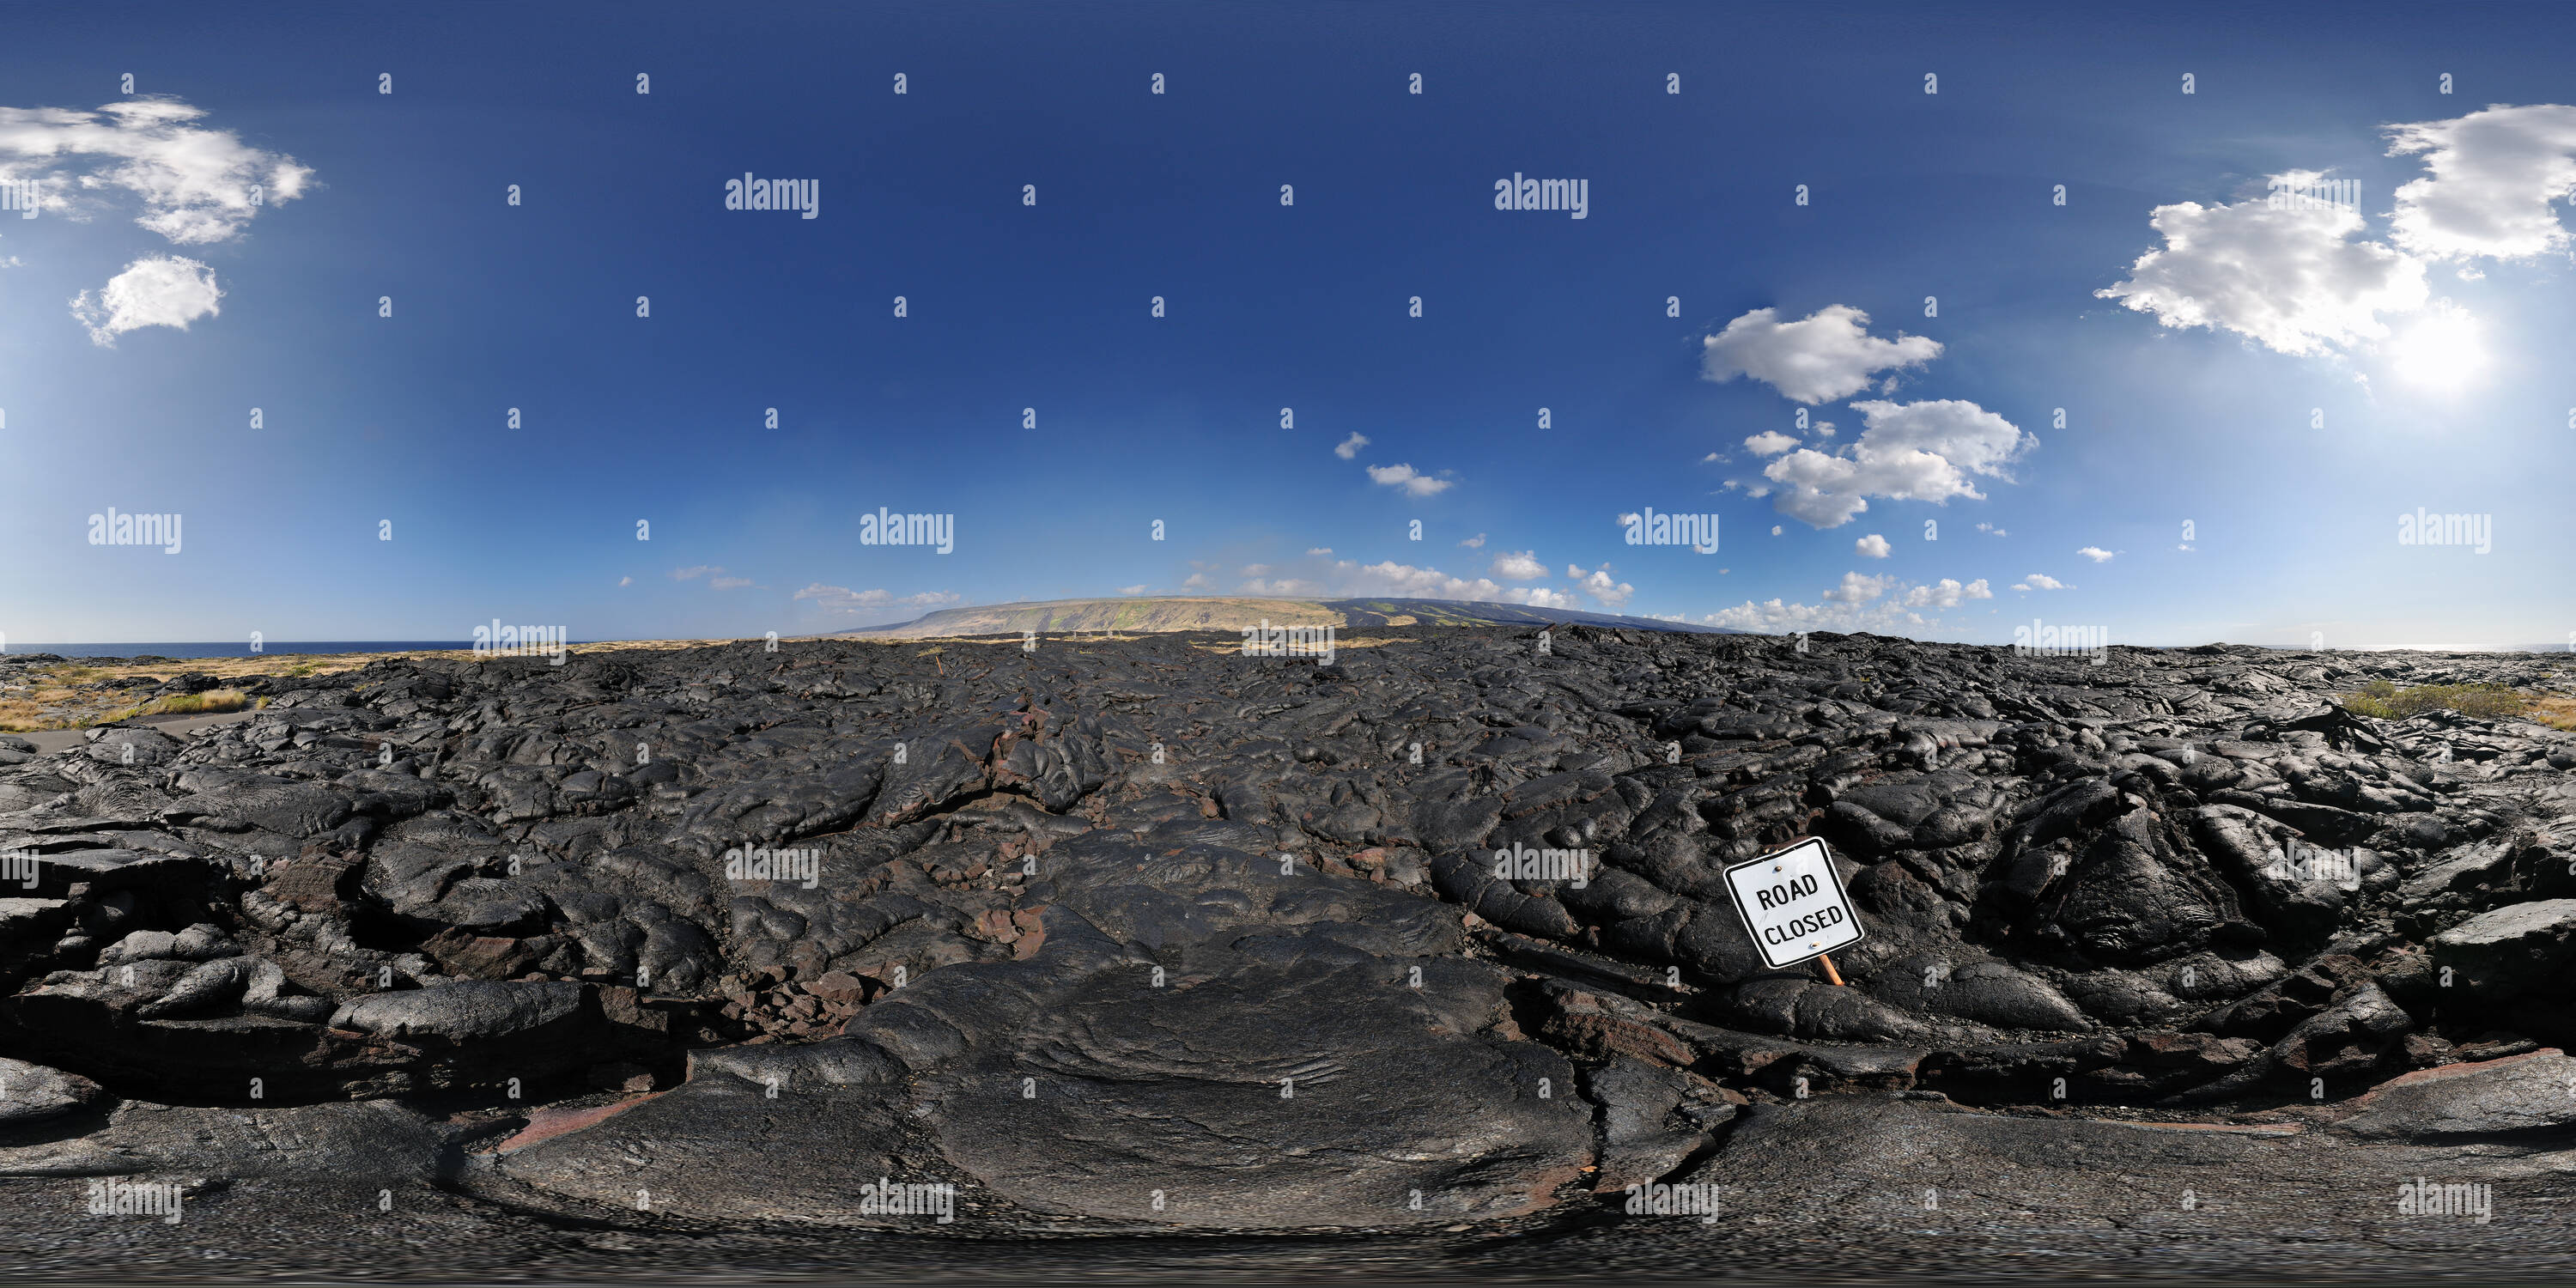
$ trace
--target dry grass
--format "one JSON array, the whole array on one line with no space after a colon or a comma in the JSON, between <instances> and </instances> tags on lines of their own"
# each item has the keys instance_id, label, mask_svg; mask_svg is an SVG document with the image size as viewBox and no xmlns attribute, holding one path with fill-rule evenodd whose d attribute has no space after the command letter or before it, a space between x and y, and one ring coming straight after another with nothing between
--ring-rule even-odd
<instances>
[{"instance_id":1,"label":"dry grass","mask_svg":"<svg viewBox=\"0 0 2576 1288\"><path fill-rule=\"evenodd\" d=\"M2536 722L2561 730L2576 732L2576 699L2554 696L2536 698L2528 716Z\"/></svg>"},{"instance_id":2,"label":"dry grass","mask_svg":"<svg viewBox=\"0 0 2576 1288\"><path fill-rule=\"evenodd\" d=\"M2449 710L2468 716L2490 719L2526 717L2554 725L2576 712L2576 704L2564 698L2534 696L2501 684L2453 684L2400 687L2387 680L2374 680L2359 691L2342 696L2341 706L2356 714L2382 719L2401 719L2431 710Z\"/></svg>"}]
</instances>

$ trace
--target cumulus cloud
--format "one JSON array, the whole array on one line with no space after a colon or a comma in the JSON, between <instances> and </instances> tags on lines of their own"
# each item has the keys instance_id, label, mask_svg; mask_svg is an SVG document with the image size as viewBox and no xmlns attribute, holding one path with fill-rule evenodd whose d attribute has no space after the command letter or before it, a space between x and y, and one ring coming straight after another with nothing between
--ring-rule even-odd
<instances>
[{"instance_id":1,"label":"cumulus cloud","mask_svg":"<svg viewBox=\"0 0 2576 1288\"><path fill-rule=\"evenodd\" d=\"M1609 571L1607 563L1587 574L1578 566L1568 565L1567 576L1575 580L1576 588L1605 607L1614 610L1623 606L1635 591L1634 585L1614 580Z\"/></svg>"},{"instance_id":2,"label":"cumulus cloud","mask_svg":"<svg viewBox=\"0 0 2576 1288\"><path fill-rule=\"evenodd\" d=\"M1784 529L1782 525L1774 525L1770 531L1770 535L1777 537L1783 535Z\"/></svg>"},{"instance_id":3,"label":"cumulus cloud","mask_svg":"<svg viewBox=\"0 0 2576 1288\"><path fill-rule=\"evenodd\" d=\"M1877 558L1887 558L1890 553L1890 544L1882 535L1870 534L1855 541L1855 552L1862 557Z\"/></svg>"},{"instance_id":4,"label":"cumulus cloud","mask_svg":"<svg viewBox=\"0 0 2576 1288\"><path fill-rule=\"evenodd\" d=\"M1132 586L1117 588L1117 594L1130 596L1143 594L1148 587L1144 584L1138 584Z\"/></svg>"},{"instance_id":5,"label":"cumulus cloud","mask_svg":"<svg viewBox=\"0 0 2576 1288\"><path fill-rule=\"evenodd\" d=\"M1361 434L1355 432L1333 449L1335 455L1344 460L1354 459L1359 450L1369 445L1373 441Z\"/></svg>"},{"instance_id":6,"label":"cumulus cloud","mask_svg":"<svg viewBox=\"0 0 2576 1288\"><path fill-rule=\"evenodd\" d=\"M1543 578L1548 575L1546 566L1534 556L1534 551L1498 553L1489 570L1491 575L1508 580L1525 581Z\"/></svg>"},{"instance_id":7,"label":"cumulus cloud","mask_svg":"<svg viewBox=\"0 0 2576 1288\"><path fill-rule=\"evenodd\" d=\"M1982 579L1964 584L1948 577L1928 585L1911 585L1894 579L1847 572L1838 586L1825 592L1819 604L1790 603L1778 598L1759 603L1749 600L1737 606L1702 616L1702 624L1773 634L1817 631L1901 633L1937 625L1937 619L1927 619L1919 609L1952 609L1967 601L1993 598L1987 582Z\"/></svg>"},{"instance_id":8,"label":"cumulus cloud","mask_svg":"<svg viewBox=\"0 0 2576 1288\"><path fill-rule=\"evenodd\" d=\"M1838 400L1867 388L1878 371L1919 366L1941 355L1944 346L1924 336L1878 339L1867 334L1868 314L1850 306L1830 305L1802 320L1781 323L1774 308L1755 309L1733 320L1719 334L1704 338L1704 379L1722 383L1744 375L1771 385L1785 398L1812 405Z\"/></svg>"},{"instance_id":9,"label":"cumulus cloud","mask_svg":"<svg viewBox=\"0 0 2576 1288\"><path fill-rule=\"evenodd\" d=\"M99 292L82 291L71 300L72 315L87 328L94 345L113 348L118 335L149 326L170 326L184 331L196 319L217 315L222 294L210 269L203 263L176 255L139 259L110 279Z\"/></svg>"},{"instance_id":10,"label":"cumulus cloud","mask_svg":"<svg viewBox=\"0 0 2576 1288\"><path fill-rule=\"evenodd\" d=\"M1315 582L1294 578L1261 579L1255 578L1242 583L1238 588L1238 593L1251 595L1290 596L1309 596L1319 593L1321 587Z\"/></svg>"},{"instance_id":11,"label":"cumulus cloud","mask_svg":"<svg viewBox=\"0 0 2576 1288\"><path fill-rule=\"evenodd\" d=\"M1546 607L1566 607L1572 604L1570 596L1547 587L1504 586L1488 577L1460 578L1435 569L1387 561L1363 566L1352 560L1340 560L1324 571L1324 592L1339 597L1411 597L1509 603Z\"/></svg>"},{"instance_id":12,"label":"cumulus cloud","mask_svg":"<svg viewBox=\"0 0 2576 1288\"><path fill-rule=\"evenodd\" d=\"M1390 466L1373 466L1365 467L1372 481L1381 485L1400 488L1408 495L1417 497L1433 495L1452 487L1451 481L1418 473L1408 463Z\"/></svg>"},{"instance_id":13,"label":"cumulus cloud","mask_svg":"<svg viewBox=\"0 0 2576 1288\"><path fill-rule=\"evenodd\" d=\"M1461 540L1458 544L1463 547L1470 548L1480 548L1486 543L1486 534L1480 533L1471 538Z\"/></svg>"},{"instance_id":14,"label":"cumulus cloud","mask_svg":"<svg viewBox=\"0 0 2576 1288\"><path fill-rule=\"evenodd\" d=\"M2003 467L2037 441L2000 416L1962 399L1902 404L1882 401L1854 402L1867 427L1855 442L1831 454L1807 447L1773 461L1763 475L1780 487L1775 509L1819 528L1839 526L1867 509L1869 497L1946 503L1951 498L1985 499L1967 476L1975 474L2011 481Z\"/></svg>"},{"instance_id":15,"label":"cumulus cloud","mask_svg":"<svg viewBox=\"0 0 2576 1288\"><path fill-rule=\"evenodd\" d=\"M2095 292L2175 328L2208 327L2236 332L2284 354L2312 355L2388 334L2378 315L2419 309L2429 298L2423 262L2379 242L2358 240L2364 221L2356 210L2336 207L2298 208L2297 202L2275 206L2268 198L2206 206L2190 201L2155 208L2149 223L2166 241L2134 261L2129 279ZM2292 171L2273 177L2274 184L2293 189L2311 188L2325 177L2319 172Z\"/></svg>"},{"instance_id":16,"label":"cumulus cloud","mask_svg":"<svg viewBox=\"0 0 2576 1288\"><path fill-rule=\"evenodd\" d=\"M1846 572L1839 586L1825 591L1822 596L1827 601L1856 605L1875 599L1884 593L1891 581L1889 577L1864 575L1856 572Z\"/></svg>"},{"instance_id":17,"label":"cumulus cloud","mask_svg":"<svg viewBox=\"0 0 2576 1288\"><path fill-rule=\"evenodd\" d=\"M1267 576L1271 570L1267 564L1251 564L1244 566L1241 570L1241 575L1249 577L1260 577Z\"/></svg>"},{"instance_id":18,"label":"cumulus cloud","mask_svg":"<svg viewBox=\"0 0 2576 1288\"><path fill-rule=\"evenodd\" d=\"M2097 563L2107 562L2115 556L2114 552L2091 546L2079 548L2076 553Z\"/></svg>"},{"instance_id":19,"label":"cumulus cloud","mask_svg":"<svg viewBox=\"0 0 2576 1288\"><path fill-rule=\"evenodd\" d=\"M2564 250L2571 239L2552 204L2576 193L2576 107L2563 105L2493 106L2455 119L2389 126L2391 156L2421 155L2429 173L2397 188L2389 234L2398 247L2429 258L2483 257L2521 259Z\"/></svg>"},{"instance_id":20,"label":"cumulus cloud","mask_svg":"<svg viewBox=\"0 0 2576 1288\"><path fill-rule=\"evenodd\" d=\"M1307 549L1306 554L1311 557L1328 557L1334 553L1332 548L1326 547L1316 547Z\"/></svg>"},{"instance_id":21,"label":"cumulus cloud","mask_svg":"<svg viewBox=\"0 0 2576 1288\"><path fill-rule=\"evenodd\" d=\"M900 608L927 610L950 606L962 601L963 596L953 592L925 592L899 597L882 588L861 591L816 582L793 593L793 601L809 601L824 612L849 614L862 613L883 614L885 610Z\"/></svg>"},{"instance_id":22,"label":"cumulus cloud","mask_svg":"<svg viewBox=\"0 0 2576 1288\"><path fill-rule=\"evenodd\" d=\"M1954 579L1944 578L1929 585L1917 585L1906 591L1901 602L1908 607L1922 607L1951 608L1966 600L1985 600L1994 598L1988 580L1981 578L1964 585Z\"/></svg>"},{"instance_id":23,"label":"cumulus cloud","mask_svg":"<svg viewBox=\"0 0 2576 1288\"><path fill-rule=\"evenodd\" d=\"M2074 588L2069 584L2063 583L2045 574L2028 574L2022 582L2016 583L2010 588L2019 591L2040 590L2049 591Z\"/></svg>"},{"instance_id":24,"label":"cumulus cloud","mask_svg":"<svg viewBox=\"0 0 2576 1288\"><path fill-rule=\"evenodd\" d=\"M1190 589L1203 590L1212 588L1214 583L1210 577L1203 572L1197 572L1186 578L1182 584L1184 589Z\"/></svg>"},{"instance_id":25,"label":"cumulus cloud","mask_svg":"<svg viewBox=\"0 0 2576 1288\"><path fill-rule=\"evenodd\" d=\"M1767 634L1790 634L1808 631L1871 632L1890 633L1929 625L1924 617L1891 601L1865 606L1789 603L1776 597L1762 604L1749 600L1740 605L1703 616L1702 624Z\"/></svg>"},{"instance_id":26,"label":"cumulus cloud","mask_svg":"<svg viewBox=\"0 0 2576 1288\"><path fill-rule=\"evenodd\" d=\"M0 108L0 178L34 184L40 210L85 219L92 205L120 194L138 205L137 224L182 246L234 239L263 207L303 196L312 172L289 157L244 144L235 133L196 125L207 112L170 98L136 98L108 104L95 111L54 108Z\"/></svg>"},{"instance_id":27,"label":"cumulus cloud","mask_svg":"<svg viewBox=\"0 0 2576 1288\"><path fill-rule=\"evenodd\" d=\"M1758 456L1774 456L1799 446L1799 440L1792 436L1772 431L1765 431L1748 437L1743 440L1744 445Z\"/></svg>"},{"instance_id":28,"label":"cumulus cloud","mask_svg":"<svg viewBox=\"0 0 2576 1288\"><path fill-rule=\"evenodd\" d=\"M2008 536L2007 532L2003 529L1986 522L1980 522L1974 525L1976 531L1988 533L2000 537Z\"/></svg>"}]
</instances>

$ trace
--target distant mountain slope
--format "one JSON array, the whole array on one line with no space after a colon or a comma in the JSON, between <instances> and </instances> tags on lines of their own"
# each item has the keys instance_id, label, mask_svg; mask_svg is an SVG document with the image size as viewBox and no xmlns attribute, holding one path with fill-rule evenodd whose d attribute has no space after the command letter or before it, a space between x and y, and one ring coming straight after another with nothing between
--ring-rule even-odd
<instances>
[{"instance_id":1,"label":"distant mountain slope","mask_svg":"<svg viewBox=\"0 0 2576 1288\"><path fill-rule=\"evenodd\" d=\"M834 633L840 638L916 638L1005 634L1115 631L1140 634L1185 631L1239 631L1265 621L1275 626L1333 626L1347 630L1383 626L1424 625L1479 626L1583 623L1639 629L1699 633L1735 633L1712 628L1633 617L1501 604L1405 598L1316 600L1237 597L1121 597L1028 602L939 610L910 622Z\"/></svg>"}]
</instances>

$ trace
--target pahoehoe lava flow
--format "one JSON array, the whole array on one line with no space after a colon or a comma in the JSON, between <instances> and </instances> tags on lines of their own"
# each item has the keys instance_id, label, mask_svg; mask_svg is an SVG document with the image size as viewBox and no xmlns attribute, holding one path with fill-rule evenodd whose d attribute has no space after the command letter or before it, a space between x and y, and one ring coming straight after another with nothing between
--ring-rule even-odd
<instances>
[{"instance_id":1,"label":"pahoehoe lava flow","mask_svg":"<svg viewBox=\"0 0 2576 1288\"><path fill-rule=\"evenodd\" d=\"M407 659L257 685L266 707L186 738L121 724L54 755L0 740L0 965L0 1211L30 1273L181 1254L148 1222L51 1237L26 1212L74 1207L107 1180L178 1185L193 1246L331 1228L332 1254L385 1268L569 1257L612 1279L631 1250L784 1229L763 1255L904 1269L995 1268L1084 1236L1205 1235L1084 1263L1218 1265L1257 1236L1329 1270L1656 1270L1731 1249L1750 1273L1792 1266L1801 1239L1851 1243L1846 1269L1968 1266L2241 1272L2332 1209L2347 1274L2419 1272L2483 1249L2501 1270L2569 1265L2576 1017L2576 738L2518 719L2360 717L2332 700L2370 681L2563 685L2570 671L2543 655L2111 648L2098 660L1849 634L1783 639L1570 627L1383 627L1318 660L1246 657L1212 634L919 645L817 640L483 661ZM1808 836L1828 843L1869 933L1821 973L1765 969L1717 874ZM2414 1178L2494 1186L2502 1219L2390 1235L2388 1196ZM1496 870L1520 846L1576 856L1542 880Z\"/></svg>"}]
</instances>

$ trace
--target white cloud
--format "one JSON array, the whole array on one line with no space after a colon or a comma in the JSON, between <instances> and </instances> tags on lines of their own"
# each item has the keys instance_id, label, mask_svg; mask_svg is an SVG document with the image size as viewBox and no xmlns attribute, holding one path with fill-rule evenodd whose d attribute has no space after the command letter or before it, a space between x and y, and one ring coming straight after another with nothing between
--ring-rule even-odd
<instances>
[{"instance_id":1,"label":"white cloud","mask_svg":"<svg viewBox=\"0 0 2576 1288\"><path fill-rule=\"evenodd\" d=\"M1473 537L1461 540L1458 544L1462 547L1469 548L1480 548L1486 544L1486 534L1480 533Z\"/></svg>"},{"instance_id":2,"label":"white cloud","mask_svg":"<svg viewBox=\"0 0 2576 1288\"><path fill-rule=\"evenodd\" d=\"M1633 585L1615 580L1610 574L1607 563L1587 574L1580 567L1569 565L1567 575L1575 580L1577 588L1607 608L1615 610L1623 606L1636 590Z\"/></svg>"},{"instance_id":3,"label":"white cloud","mask_svg":"<svg viewBox=\"0 0 2576 1288\"><path fill-rule=\"evenodd\" d=\"M900 608L927 610L941 608L961 602L964 596L953 592L925 592L898 597L883 588L860 591L816 582L795 592L791 598L795 601L811 601L825 612L849 614L865 613L883 617L886 610ZM739 579L719 578L717 583L747 584Z\"/></svg>"},{"instance_id":4,"label":"white cloud","mask_svg":"<svg viewBox=\"0 0 2576 1288\"><path fill-rule=\"evenodd\" d=\"M1702 457L1702 463L1725 463L1730 459L1718 453L1713 451Z\"/></svg>"},{"instance_id":5,"label":"white cloud","mask_svg":"<svg viewBox=\"0 0 2576 1288\"><path fill-rule=\"evenodd\" d=\"M2430 173L2397 188L2390 237L2402 249L2431 258L2527 258L2566 249L2571 237L2552 205L2576 192L2576 107L2562 105L2494 106L2455 119L2389 126L2391 156L2421 155Z\"/></svg>"},{"instance_id":6,"label":"white cloud","mask_svg":"<svg viewBox=\"0 0 2576 1288\"><path fill-rule=\"evenodd\" d=\"M2131 278L2095 292L2175 328L2203 326L2238 332L2284 354L2311 355L2387 335L2379 314L2415 310L2427 301L2424 263L2381 243L2357 240L2364 222L2357 210L2335 207L2297 209L2297 202L2276 207L2267 198L2205 207L2190 201L2155 208L2150 223L2165 239L2165 247L2145 253L2130 267ZM2292 171L2272 178L2286 188L2308 188L2324 178L2319 172Z\"/></svg>"},{"instance_id":7,"label":"white cloud","mask_svg":"<svg viewBox=\"0 0 2576 1288\"><path fill-rule=\"evenodd\" d=\"M1251 564L1244 566L1241 570L1241 575L1248 577L1263 577L1268 575L1271 570L1267 564Z\"/></svg>"},{"instance_id":8,"label":"white cloud","mask_svg":"<svg viewBox=\"0 0 2576 1288\"><path fill-rule=\"evenodd\" d=\"M2080 548L2076 553L2097 563L2107 562L2115 556L2114 552L2091 546Z\"/></svg>"},{"instance_id":9,"label":"white cloud","mask_svg":"<svg viewBox=\"0 0 2576 1288\"><path fill-rule=\"evenodd\" d=\"M1704 379L1722 383L1744 375L1771 385L1785 398L1812 405L1838 400L1865 389L1876 371L1918 366L1940 356L1944 346L1928 338L1903 336L1891 341L1867 335L1868 315L1846 305L1830 305L1802 320L1781 323L1774 308L1755 309L1731 321L1721 333L1704 338Z\"/></svg>"},{"instance_id":10,"label":"white cloud","mask_svg":"<svg viewBox=\"0 0 2576 1288\"><path fill-rule=\"evenodd\" d=\"M1825 600L1853 605L1863 604L1877 598L1884 593L1892 579L1884 576L1872 576L1846 571L1838 587L1825 591L1822 596Z\"/></svg>"},{"instance_id":11,"label":"white cloud","mask_svg":"<svg viewBox=\"0 0 2576 1288\"><path fill-rule=\"evenodd\" d=\"M1283 578L1272 580L1255 578L1242 583L1238 588L1238 593L1252 595L1295 596L1309 596L1319 592L1320 588L1316 582L1293 578Z\"/></svg>"},{"instance_id":12,"label":"white cloud","mask_svg":"<svg viewBox=\"0 0 2576 1288\"><path fill-rule=\"evenodd\" d=\"M1951 498L1985 499L1967 476L1974 473L2011 481L2003 466L2037 441L2000 416L1964 400L1939 400L1904 404L1876 401L1853 403L1867 426L1856 441L1833 455L1807 447L1773 461L1763 475L1782 487L1774 508L1819 528L1839 526L1867 509L1869 497L1944 503Z\"/></svg>"},{"instance_id":13,"label":"white cloud","mask_svg":"<svg viewBox=\"0 0 2576 1288\"><path fill-rule=\"evenodd\" d=\"M1799 446L1799 440L1792 436L1772 431L1766 431L1744 438L1743 444L1758 456L1773 456Z\"/></svg>"},{"instance_id":14,"label":"white cloud","mask_svg":"<svg viewBox=\"0 0 2576 1288\"><path fill-rule=\"evenodd\" d=\"M1751 601L1701 617L1703 624L1774 634L1815 631L1902 633L1939 624L1916 610L1925 608L1952 609L1965 601L1993 598L1987 582L1982 579L1963 585L1955 579L1943 579L1933 584L1909 586L1894 579L1846 573L1840 586L1825 593L1821 604L1789 603L1777 598L1759 604Z\"/></svg>"},{"instance_id":15,"label":"white cloud","mask_svg":"<svg viewBox=\"0 0 2576 1288\"><path fill-rule=\"evenodd\" d=\"M751 579L726 576L717 576L710 579L710 589L720 591L752 585Z\"/></svg>"},{"instance_id":16,"label":"white cloud","mask_svg":"<svg viewBox=\"0 0 2576 1288\"><path fill-rule=\"evenodd\" d=\"M1197 572L1186 578L1182 584L1184 589L1190 589L1203 590L1212 588L1214 583L1210 577L1203 572Z\"/></svg>"},{"instance_id":17,"label":"white cloud","mask_svg":"<svg viewBox=\"0 0 2576 1288\"><path fill-rule=\"evenodd\" d=\"M1930 585L1918 585L1911 588L1903 595L1902 603L1909 607L1924 607L1951 608L1966 600L1985 600L1994 598L1988 582L1982 578L1963 585L1955 579L1945 578Z\"/></svg>"},{"instance_id":18,"label":"white cloud","mask_svg":"<svg viewBox=\"0 0 2576 1288\"><path fill-rule=\"evenodd\" d=\"M634 584L634 579L630 576L622 576L618 584L619 587L626 587Z\"/></svg>"},{"instance_id":19,"label":"white cloud","mask_svg":"<svg viewBox=\"0 0 2576 1288\"><path fill-rule=\"evenodd\" d=\"M185 331L193 320L219 314L222 295L211 270L203 263L175 255L139 259L110 279L96 295L83 290L71 302L72 315L87 328L94 344L113 348L118 335L148 326L169 326Z\"/></svg>"},{"instance_id":20,"label":"white cloud","mask_svg":"<svg viewBox=\"0 0 2576 1288\"><path fill-rule=\"evenodd\" d=\"M1411 566L1388 561L1362 566L1349 559L1336 562L1327 572L1328 593L1338 597L1412 597L1524 604L1548 607L1571 606L1571 597L1546 587L1506 587L1489 578L1466 579L1452 576L1435 568Z\"/></svg>"},{"instance_id":21,"label":"white cloud","mask_svg":"<svg viewBox=\"0 0 2576 1288\"><path fill-rule=\"evenodd\" d=\"M1494 576L1509 580L1524 581L1540 579L1549 575L1546 566L1536 558L1533 551L1499 553L1494 559L1489 572Z\"/></svg>"},{"instance_id":22,"label":"white cloud","mask_svg":"<svg viewBox=\"0 0 2576 1288\"><path fill-rule=\"evenodd\" d=\"M726 570L713 566L700 565L674 570L670 575L676 580L689 580L712 574L721 574Z\"/></svg>"},{"instance_id":23,"label":"white cloud","mask_svg":"<svg viewBox=\"0 0 2576 1288\"><path fill-rule=\"evenodd\" d=\"M1333 449L1335 455L1344 460L1354 459L1358 451L1372 443L1366 436L1353 432L1341 443Z\"/></svg>"},{"instance_id":24,"label":"white cloud","mask_svg":"<svg viewBox=\"0 0 2576 1288\"><path fill-rule=\"evenodd\" d=\"M264 206L301 197L313 172L288 157L243 144L236 133L194 125L206 111L169 98L134 98L87 111L59 108L0 108L0 178L35 183L41 210L83 218L92 199L119 192L139 203L138 224L180 246L221 242L236 237Z\"/></svg>"},{"instance_id":25,"label":"white cloud","mask_svg":"<svg viewBox=\"0 0 2576 1288\"><path fill-rule=\"evenodd\" d=\"M1144 583L1130 586L1118 588L1117 594L1130 596L1143 594L1148 589Z\"/></svg>"},{"instance_id":26,"label":"white cloud","mask_svg":"<svg viewBox=\"0 0 2576 1288\"><path fill-rule=\"evenodd\" d=\"M1775 537L1783 536L1784 528L1780 525L1775 525L1770 529L1770 534Z\"/></svg>"},{"instance_id":27,"label":"white cloud","mask_svg":"<svg viewBox=\"0 0 2576 1288\"><path fill-rule=\"evenodd\" d=\"M2003 529L1986 522L1980 522L1974 525L1976 531L1988 533L1999 537L2008 536L2007 532Z\"/></svg>"},{"instance_id":28,"label":"white cloud","mask_svg":"<svg viewBox=\"0 0 2576 1288\"><path fill-rule=\"evenodd\" d=\"M1399 487L1411 496L1427 496L1436 494L1452 486L1451 481L1436 478L1416 472L1408 463L1391 466L1368 466L1367 471L1373 482L1392 487Z\"/></svg>"},{"instance_id":29,"label":"white cloud","mask_svg":"<svg viewBox=\"0 0 2576 1288\"><path fill-rule=\"evenodd\" d=\"M1883 535L1871 534L1858 539L1855 543L1856 553L1862 557L1877 558L1887 558L1890 553L1890 545Z\"/></svg>"},{"instance_id":30,"label":"white cloud","mask_svg":"<svg viewBox=\"0 0 2576 1288\"><path fill-rule=\"evenodd\" d=\"M1316 547L1307 549L1306 554L1311 557L1329 557L1334 553L1332 548L1326 547Z\"/></svg>"},{"instance_id":31,"label":"white cloud","mask_svg":"<svg viewBox=\"0 0 2576 1288\"><path fill-rule=\"evenodd\" d=\"M2044 574L2028 574L2023 582L2015 584L2010 588L2019 591L2039 590L2050 591L2075 588Z\"/></svg>"}]
</instances>

